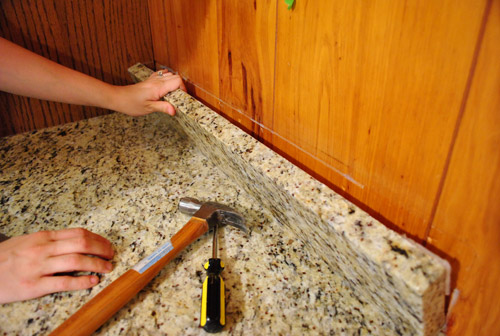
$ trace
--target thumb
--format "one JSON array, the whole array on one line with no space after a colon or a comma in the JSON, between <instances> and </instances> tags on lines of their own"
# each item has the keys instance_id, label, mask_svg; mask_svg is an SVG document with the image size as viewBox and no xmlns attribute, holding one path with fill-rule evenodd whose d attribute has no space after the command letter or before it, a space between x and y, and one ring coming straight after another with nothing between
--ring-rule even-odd
<instances>
[{"instance_id":1,"label":"thumb","mask_svg":"<svg viewBox=\"0 0 500 336\"><path fill-rule=\"evenodd\" d=\"M152 112L160 112L168 114L172 116L174 116L176 112L174 106L169 103L165 101L153 101L149 103Z\"/></svg>"}]
</instances>

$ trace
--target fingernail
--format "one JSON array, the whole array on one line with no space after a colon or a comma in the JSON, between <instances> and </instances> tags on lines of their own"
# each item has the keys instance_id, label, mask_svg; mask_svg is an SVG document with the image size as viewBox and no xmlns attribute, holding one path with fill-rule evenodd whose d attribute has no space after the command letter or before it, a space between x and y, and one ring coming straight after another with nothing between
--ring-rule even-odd
<instances>
[{"instance_id":1,"label":"fingernail","mask_svg":"<svg viewBox=\"0 0 500 336\"><path fill-rule=\"evenodd\" d=\"M106 263L106 269L107 271L111 271L113 269L113 265L110 263Z\"/></svg>"},{"instance_id":2,"label":"fingernail","mask_svg":"<svg viewBox=\"0 0 500 336\"><path fill-rule=\"evenodd\" d=\"M91 283L95 285L96 284L100 281L99 280L97 276L92 276L90 279Z\"/></svg>"}]
</instances>

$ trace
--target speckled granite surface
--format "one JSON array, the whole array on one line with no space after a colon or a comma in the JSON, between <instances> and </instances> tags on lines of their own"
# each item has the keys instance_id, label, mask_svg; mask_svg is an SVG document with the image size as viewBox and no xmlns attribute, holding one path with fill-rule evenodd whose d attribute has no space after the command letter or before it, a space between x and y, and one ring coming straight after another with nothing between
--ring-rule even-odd
<instances>
[{"instance_id":1,"label":"speckled granite surface","mask_svg":"<svg viewBox=\"0 0 500 336\"><path fill-rule=\"evenodd\" d=\"M321 255L328 264L342 275L359 300L375 304L398 334L413 335L435 335L444 323L444 298L449 275L449 265L414 242L391 231L357 207L279 156L179 89L166 97L178 110L177 119L184 130L194 141L204 154L223 169L225 173L268 209L279 222L285 225L299 237L304 237L307 247ZM146 79L152 71L140 65L129 68L129 72L138 80Z\"/></svg>"},{"instance_id":2,"label":"speckled granite surface","mask_svg":"<svg viewBox=\"0 0 500 336\"><path fill-rule=\"evenodd\" d=\"M0 139L0 232L11 236L42 230L72 227L85 227L110 239L115 246L114 271L101 277L101 283L93 289L55 294L25 302L0 305L0 335L46 335L103 288L168 239L188 220L176 210L178 199L185 195L227 203L244 213L251 231L248 236L230 227L220 231L220 254L227 266L224 275L227 291L227 334L300 335L307 334L330 335L393 335L394 326L373 305L360 300L345 277L332 271L328 264L305 246L307 242L273 219L273 215L237 184L233 182L195 148L193 142L175 128L175 120L165 115L152 115L142 118L131 118L121 115L113 114L55 128ZM206 235L194 243L169 265L135 298L96 333L102 335L199 335L206 333L198 327L199 319L201 286L204 275L202 265L211 254L211 236Z\"/></svg>"}]
</instances>

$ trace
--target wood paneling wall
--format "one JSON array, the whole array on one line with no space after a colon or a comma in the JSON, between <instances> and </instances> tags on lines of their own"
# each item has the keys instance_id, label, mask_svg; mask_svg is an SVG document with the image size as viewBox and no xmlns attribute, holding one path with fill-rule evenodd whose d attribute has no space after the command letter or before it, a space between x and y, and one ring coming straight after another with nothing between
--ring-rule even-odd
<instances>
[{"instance_id":1,"label":"wood paneling wall","mask_svg":"<svg viewBox=\"0 0 500 336\"><path fill-rule=\"evenodd\" d=\"M424 239L466 84L484 8L484 2L463 1L457 7L457 1L415 1L397 2L377 1L363 2L346 0L325 2L319 5L314 1L301 0L292 12L279 5L274 117L273 130L282 137L274 137L272 143L306 166L314 159L313 170L395 224L410 235ZM289 145L288 141L298 145L302 150Z\"/></svg>"},{"instance_id":2,"label":"wood paneling wall","mask_svg":"<svg viewBox=\"0 0 500 336\"><path fill-rule=\"evenodd\" d=\"M495 298L498 294L499 264L491 265L500 255L499 213L500 143L498 129L500 111L498 58L499 1L443 1L367 2L343 0L327 1L297 0L291 12L283 1L273 0L235 1L149 0L155 59L158 67L167 66L179 72L187 81L191 93L265 143L363 207L391 227L416 239L450 261L453 266L453 283L462 293L450 319L450 335L490 335L496 333L495 324L500 318Z\"/></svg>"},{"instance_id":3,"label":"wood paneling wall","mask_svg":"<svg viewBox=\"0 0 500 336\"><path fill-rule=\"evenodd\" d=\"M460 291L459 304L452 310L449 335L500 335L500 306L497 301L500 296L500 105L500 1L493 1L480 46L478 58L471 81L470 91L464 105L464 111L457 126L457 133L442 193L428 239L429 245L449 255L456 275L455 285Z\"/></svg>"},{"instance_id":4,"label":"wood paneling wall","mask_svg":"<svg viewBox=\"0 0 500 336\"><path fill-rule=\"evenodd\" d=\"M113 84L123 84L130 83L127 72L128 67L138 61L153 65L153 51L147 3L133 0L103 1L79 0L60 0L54 1L32 0L27 1L4 0L0 1L0 35L24 47L59 63ZM0 92L0 136L37 129L104 114L110 112L102 109L59 104L21 97Z\"/></svg>"}]
</instances>

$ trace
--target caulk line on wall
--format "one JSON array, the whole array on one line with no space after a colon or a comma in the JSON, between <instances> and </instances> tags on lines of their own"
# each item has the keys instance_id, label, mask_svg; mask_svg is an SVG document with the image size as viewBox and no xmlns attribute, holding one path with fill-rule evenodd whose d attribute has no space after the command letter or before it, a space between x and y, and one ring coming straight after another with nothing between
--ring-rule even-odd
<instances>
[{"instance_id":1,"label":"caulk line on wall","mask_svg":"<svg viewBox=\"0 0 500 336\"><path fill-rule=\"evenodd\" d=\"M159 68L166 69L171 72L180 75L184 81L189 83L201 91L215 99L220 103L225 105L238 113L242 116L266 131L279 138L296 149L310 157L318 161L333 171L358 187L364 190L364 185L356 180L348 174L344 173L330 164L303 149L296 144L285 138L271 129L247 115L239 109L224 101L215 95L198 85L182 74L168 67L162 65L158 65Z\"/></svg>"}]
</instances>

